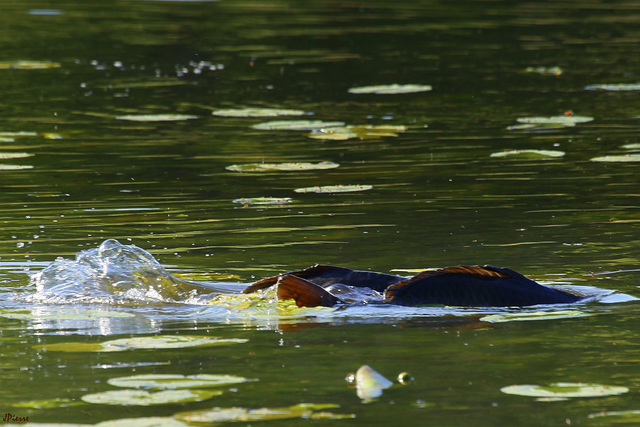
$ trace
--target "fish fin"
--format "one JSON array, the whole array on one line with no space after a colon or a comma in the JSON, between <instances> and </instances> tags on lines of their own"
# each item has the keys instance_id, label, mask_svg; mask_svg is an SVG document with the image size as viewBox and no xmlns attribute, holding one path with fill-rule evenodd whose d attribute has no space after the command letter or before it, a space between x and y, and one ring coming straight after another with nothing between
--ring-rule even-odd
<instances>
[{"instance_id":1,"label":"fish fin","mask_svg":"<svg viewBox=\"0 0 640 427\"><path fill-rule=\"evenodd\" d=\"M288 274L279 277L277 284L277 292L278 300L294 299L298 307L313 307L320 306L331 307L341 302L341 300L331 294L323 288L297 276Z\"/></svg>"},{"instance_id":2,"label":"fish fin","mask_svg":"<svg viewBox=\"0 0 640 427\"><path fill-rule=\"evenodd\" d=\"M274 276L272 277L264 278L247 286L241 293L245 294L251 293L268 288L276 284L280 276Z\"/></svg>"}]
</instances>

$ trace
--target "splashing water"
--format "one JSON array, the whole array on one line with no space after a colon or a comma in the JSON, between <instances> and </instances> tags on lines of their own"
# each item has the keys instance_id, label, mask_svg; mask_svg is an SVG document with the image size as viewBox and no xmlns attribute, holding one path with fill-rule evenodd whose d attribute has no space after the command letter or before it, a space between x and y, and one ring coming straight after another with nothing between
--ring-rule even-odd
<instances>
[{"instance_id":1,"label":"splashing water","mask_svg":"<svg viewBox=\"0 0 640 427\"><path fill-rule=\"evenodd\" d=\"M82 251L76 254L75 260L58 258L43 270L31 276L31 285L36 286L37 294L30 296L33 302L63 303L70 302L113 303L129 300L135 300L165 302L196 302L199 293L209 294L214 291L233 292L229 287L209 285L181 280L168 273L150 253L134 245L124 245L112 238L103 242L99 247Z\"/></svg>"}]
</instances>

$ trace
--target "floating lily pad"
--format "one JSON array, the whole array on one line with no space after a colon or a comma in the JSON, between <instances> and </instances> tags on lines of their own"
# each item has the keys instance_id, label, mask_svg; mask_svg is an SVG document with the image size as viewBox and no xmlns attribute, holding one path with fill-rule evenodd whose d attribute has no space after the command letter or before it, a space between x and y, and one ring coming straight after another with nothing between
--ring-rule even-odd
<instances>
[{"instance_id":1,"label":"floating lily pad","mask_svg":"<svg viewBox=\"0 0 640 427\"><path fill-rule=\"evenodd\" d=\"M625 144L621 147L623 148L632 150L639 149L640 149L640 143L633 143L629 144Z\"/></svg>"},{"instance_id":2,"label":"floating lily pad","mask_svg":"<svg viewBox=\"0 0 640 427\"><path fill-rule=\"evenodd\" d=\"M338 163L323 161L324 162L312 163L299 162L279 163L256 163L233 165L228 166L224 169L235 172L269 172L292 171L300 171L319 170L330 169L339 167Z\"/></svg>"},{"instance_id":3,"label":"floating lily pad","mask_svg":"<svg viewBox=\"0 0 640 427\"><path fill-rule=\"evenodd\" d=\"M576 310L561 310L559 311L551 311L547 312L543 311L510 313L504 313L485 316L480 319L482 321L493 323L509 322L514 321L546 320L584 317L591 316L591 314Z\"/></svg>"},{"instance_id":4,"label":"floating lily pad","mask_svg":"<svg viewBox=\"0 0 640 427\"><path fill-rule=\"evenodd\" d=\"M640 423L640 410L623 410L619 411L612 411L593 413L588 415L588 418L613 417L617 418L617 420L610 420L610 422L615 423L620 422L626 424L636 424Z\"/></svg>"},{"instance_id":5,"label":"floating lily pad","mask_svg":"<svg viewBox=\"0 0 640 427\"><path fill-rule=\"evenodd\" d=\"M636 162L640 161L640 154L625 154L623 155L617 155L601 156L592 158L591 161L596 162Z\"/></svg>"},{"instance_id":6,"label":"floating lily pad","mask_svg":"<svg viewBox=\"0 0 640 427\"><path fill-rule=\"evenodd\" d=\"M355 374L355 380L357 388L357 394L359 398L366 400L376 398L382 395L383 390L392 386L393 382L389 380L367 365L362 365Z\"/></svg>"},{"instance_id":7,"label":"floating lily pad","mask_svg":"<svg viewBox=\"0 0 640 427\"><path fill-rule=\"evenodd\" d=\"M178 413L173 416L177 419L192 424L208 424L226 422L244 422L286 419L296 418L327 419L333 419L354 418L355 414L336 414L324 411L320 412L313 412L321 409L338 407L338 405L330 404L319 405L303 403L289 407L277 408L267 408L249 409L240 407L222 408L218 407L210 409L184 412Z\"/></svg>"},{"instance_id":8,"label":"floating lily pad","mask_svg":"<svg viewBox=\"0 0 640 427\"><path fill-rule=\"evenodd\" d=\"M73 309L75 308L50 307L44 309L24 310L0 310L0 317L15 319L34 320L89 320L101 318L130 317L135 317L135 314L126 312L111 310Z\"/></svg>"},{"instance_id":9,"label":"floating lily pad","mask_svg":"<svg viewBox=\"0 0 640 427\"><path fill-rule=\"evenodd\" d=\"M72 399L60 398L54 398L52 399L26 401L12 404L12 406L22 408L44 409L55 408L60 408L67 407L84 405L85 404Z\"/></svg>"},{"instance_id":10,"label":"floating lily pad","mask_svg":"<svg viewBox=\"0 0 640 427\"><path fill-rule=\"evenodd\" d=\"M230 375L216 375L206 374L188 375L188 376L176 374L144 374L140 375L112 378L107 381L111 386L122 387L166 390L213 387L225 385L241 383L249 381L247 378Z\"/></svg>"},{"instance_id":11,"label":"floating lily pad","mask_svg":"<svg viewBox=\"0 0 640 427\"><path fill-rule=\"evenodd\" d=\"M133 121L142 122L151 122L174 121L182 121L194 119L198 119L198 116L193 115L173 114L150 114L148 115L126 115L116 116L116 119L121 120Z\"/></svg>"},{"instance_id":12,"label":"floating lily pad","mask_svg":"<svg viewBox=\"0 0 640 427\"><path fill-rule=\"evenodd\" d=\"M599 84L589 85L585 87L585 90L594 90L617 91L633 91L640 90L640 83L621 83L617 84Z\"/></svg>"},{"instance_id":13,"label":"floating lily pad","mask_svg":"<svg viewBox=\"0 0 640 427\"><path fill-rule=\"evenodd\" d=\"M0 132L0 137L9 137L13 138L18 137L37 136L39 134L35 132L25 131L19 131L17 132Z\"/></svg>"},{"instance_id":14,"label":"floating lily pad","mask_svg":"<svg viewBox=\"0 0 640 427\"><path fill-rule=\"evenodd\" d=\"M82 396L82 400L88 403L127 406L145 406L182 403L203 401L222 394L222 392L217 390L167 390L156 392L151 392L144 390L114 390L104 392L89 394Z\"/></svg>"},{"instance_id":15,"label":"floating lily pad","mask_svg":"<svg viewBox=\"0 0 640 427\"><path fill-rule=\"evenodd\" d=\"M237 203L245 205L278 205L291 203L293 199L286 197L282 198L266 197L258 197L254 198L242 198L233 200L233 203Z\"/></svg>"},{"instance_id":16,"label":"floating lily pad","mask_svg":"<svg viewBox=\"0 0 640 427\"><path fill-rule=\"evenodd\" d=\"M24 170L33 169L33 165L20 165L4 164L0 164L0 171L5 170Z\"/></svg>"},{"instance_id":17,"label":"floating lily pad","mask_svg":"<svg viewBox=\"0 0 640 427\"><path fill-rule=\"evenodd\" d=\"M302 188L298 188L294 190L297 193L335 193L356 192L369 190L374 187L371 185L331 185L329 186L318 186Z\"/></svg>"},{"instance_id":18,"label":"floating lily pad","mask_svg":"<svg viewBox=\"0 0 640 427\"><path fill-rule=\"evenodd\" d=\"M547 157L556 158L563 157L566 153L562 151L552 150L546 150L526 149L524 150L512 150L492 153L489 157L506 157L511 156L529 158L549 158Z\"/></svg>"},{"instance_id":19,"label":"floating lily pad","mask_svg":"<svg viewBox=\"0 0 640 427\"><path fill-rule=\"evenodd\" d=\"M12 69L27 70L46 69L57 68L61 67L61 64L56 62L46 61L17 60L19 61L0 61L0 69Z\"/></svg>"},{"instance_id":20,"label":"floating lily pad","mask_svg":"<svg viewBox=\"0 0 640 427\"><path fill-rule=\"evenodd\" d=\"M403 94L430 91L432 90L432 86L419 84L406 84L402 85L398 84L393 84L389 85L382 85L368 86L351 88L347 91L352 94Z\"/></svg>"},{"instance_id":21,"label":"floating lily pad","mask_svg":"<svg viewBox=\"0 0 640 427\"><path fill-rule=\"evenodd\" d=\"M221 109L213 111L211 115L226 117L266 117L289 116L297 116L306 114L303 110L287 109L265 108L238 108L236 109Z\"/></svg>"},{"instance_id":22,"label":"floating lily pad","mask_svg":"<svg viewBox=\"0 0 640 427\"><path fill-rule=\"evenodd\" d=\"M307 130L307 131L324 128L344 126L345 122L326 122L319 120L286 120L284 121L272 121L260 123L252 126L252 128L260 130Z\"/></svg>"},{"instance_id":23,"label":"floating lily pad","mask_svg":"<svg viewBox=\"0 0 640 427\"><path fill-rule=\"evenodd\" d=\"M227 345L247 342L247 339L235 339L237 338L226 339L204 336L186 336L158 335L160 336L126 338L107 341L100 343L91 343L73 342L49 344L34 346L35 349L51 351L76 352L109 352L133 350L146 349L159 349Z\"/></svg>"},{"instance_id":24,"label":"floating lily pad","mask_svg":"<svg viewBox=\"0 0 640 427\"><path fill-rule=\"evenodd\" d=\"M369 139L387 137L397 137L398 133L406 131L406 127L397 125L362 125L358 126L348 125L350 126L324 128L315 130L307 136L315 139L330 140L345 140L354 138Z\"/></svg>"},{"instance_id":25,"label":"floating lily pad","mask_svg":"<svg viewBox=\"0 0 640 427\"><path fill-rule=\"evenodd\" d=\"M101 422L91 426L96 427L153 427L187 427L190 425L179 421L172 417L142 417L138 418L117 419Z\"/></svg>"},{"instance_id":26,"label":"floating lily pad","mask_svg":"<svg viewBox=\"0 0 640 427\"><path fill-rule=\"evenodd\" d=\"M0 159L7 159L24 158L33 156L34 155L30 153L18 152L0 152Z\"/></svg>"},{"instance_id":27,"label":"floating lily pad","mask_svg":"<svg viewBox=\"0 0 640 427\"><path fill-rule=\"evenodd\" d=\"M556 382L547 386L533 385L528 384L524 385L514 385L501 388L501 391L506 394L544 398L554 398L591 397L600 397L618 395L626 393L630 390L626 387L618 386L608 386L596 384L561 382Z\"/></svg>"},{"instance_id":28,"label":"floating lily pad","mask_svg":"<svg viewBox=\"0 0 640 427\"><path fill-rule=\"evenodd\" d=\"M571 115L560 115L562 116L539 117L528 117L518 118L519 125L509 126L507 130L525 130L530 129L553 128L574 127L576 124L589 122L594 120L594 117Z\"/></svg>"},{"instance_id":29,"label":"floating lily pad","mask_svg":"<svg viewBox=\"0 0 640 427\"><path fill-rule=\"evenodd\" d=\"M564 71L559 67L555 66L551 67L528 67L523 71L530 73L535 73L545 75L549 75L558 76L562 75Z\"/></svg>"}]
</instances>

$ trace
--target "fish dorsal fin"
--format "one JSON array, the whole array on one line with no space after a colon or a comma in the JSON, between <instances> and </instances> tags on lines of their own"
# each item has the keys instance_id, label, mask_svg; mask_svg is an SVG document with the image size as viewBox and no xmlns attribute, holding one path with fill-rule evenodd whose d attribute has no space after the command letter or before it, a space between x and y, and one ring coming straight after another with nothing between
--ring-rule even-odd
<instances>
[{"instance_id":1,"label":"fish dorsal fin","mask_svg":"<svg viewBox=\"0 0 640 427\"><path fill-rule=\"evenodd\" d=\"M323 288L297 276L288 274L279 277L277 284L277 295L279 300L294 299L298 307L315 307L320 306L331 307L341 302L341 300L328 292Z\"/></svg>"},{"instance_id":2,"label":"fish dorsal fin","mask_svg":"<svg viewBox=\"0 0 640 427\"><path fill-rule=\"evenodd\" d=\"M489 265L483 266L458 266L442 268L440 269L423 271L410 279L408 280L433 276L450 275L472 276L480 279L485 278L524 278L526 277L512 269L496 267Z\"/></svg>"}]
</instances>

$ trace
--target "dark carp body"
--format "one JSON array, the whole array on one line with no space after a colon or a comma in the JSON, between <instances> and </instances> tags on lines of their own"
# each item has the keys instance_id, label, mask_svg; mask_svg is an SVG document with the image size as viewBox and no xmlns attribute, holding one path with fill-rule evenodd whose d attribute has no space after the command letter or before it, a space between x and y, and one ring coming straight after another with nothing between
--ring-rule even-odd
<instances>
[{"instance_id":1,"label":"dark carp body","mask_svg":"<svg viewBox=\"0 0 640 427\"><path fill-rule=\"evenodd\" d=\"M248 286L242 293L250 293L276 285L278 299L294 299L299 307L332 306L354 303L355 299L350 294L365 295L360 302L390 304L406 306L439 305L481 307L494 307L527 306L542 304L574 303L582 299L580 296L542 285L510 269L491 266L460 266L424 271L410 278L400 276L325 265L317 265L309 268L263 279ZM367 290L366 292L350 292L350 290L358 291Z\"/></svg>"}]
</instances>

